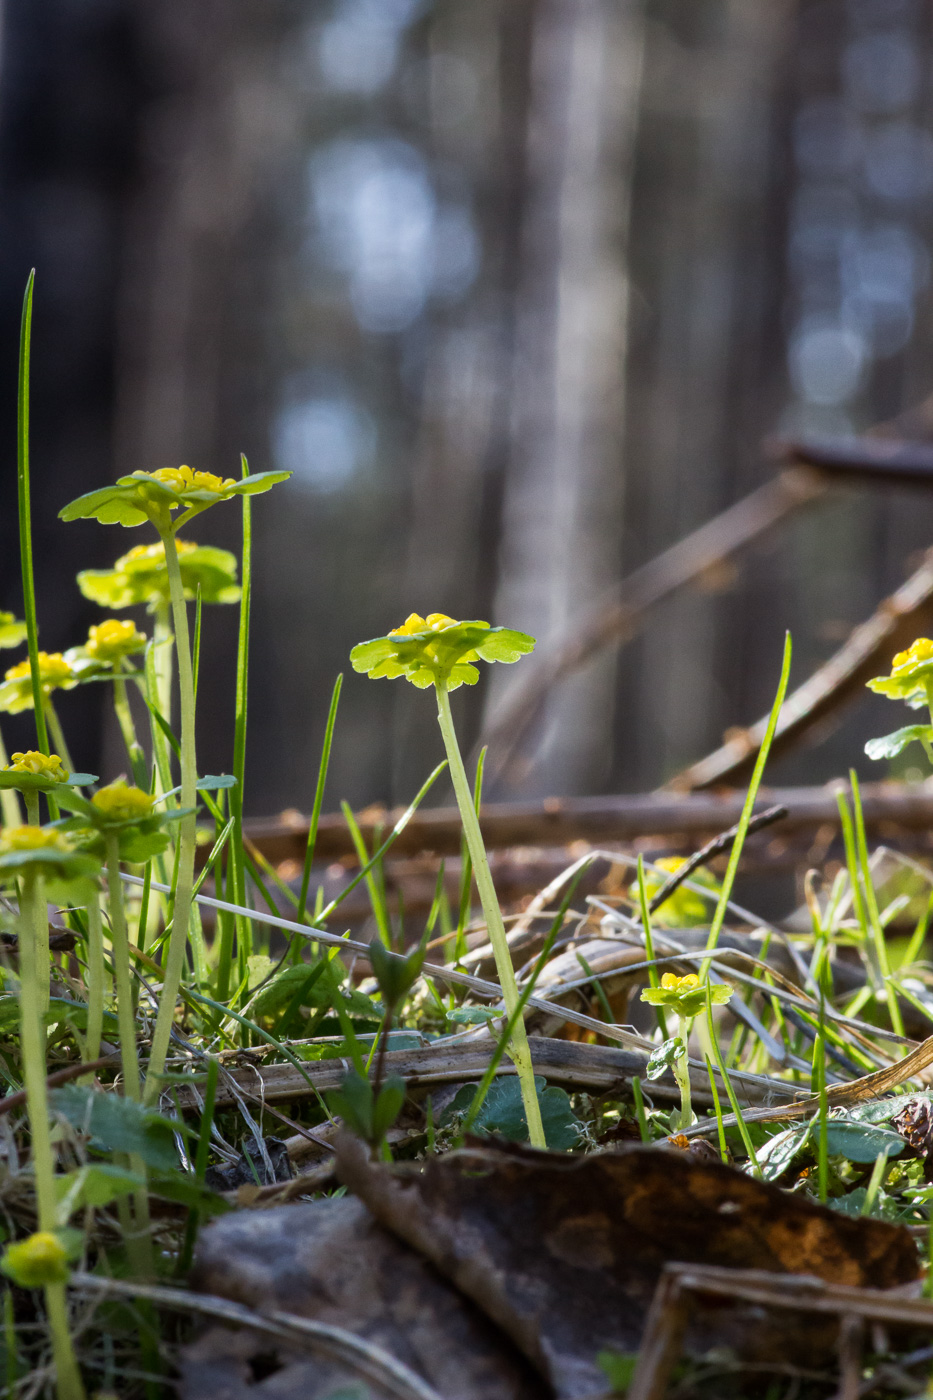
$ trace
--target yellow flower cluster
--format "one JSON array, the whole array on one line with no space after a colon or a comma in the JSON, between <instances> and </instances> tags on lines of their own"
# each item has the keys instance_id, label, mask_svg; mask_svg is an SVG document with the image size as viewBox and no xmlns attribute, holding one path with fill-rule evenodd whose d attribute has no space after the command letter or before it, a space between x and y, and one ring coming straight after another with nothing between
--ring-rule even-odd
<instances>
[{"instance_id":1,"label":"yellow flower cluster","mask_svg":"<svg viewBox=\"0 0 933 1400\"><path fill-rule=\"evenodd\" d=\"M133 622L110 618L99 624L91 626L84 649L90 657L98 661L110 663L144 647L147 639L145 635L137 630Z\"/></svg>"},{"instance_id":2,"label":"yellow flower cluster","mask_svg":"<svg viewBox=\"0 0 933 1400\"><path fill-rule=\"evenodd\" d=\"M72 668L61 653L47 653L39 650L38 657L40 684L46 694L52 689L66 684L73 679ZM5 671L6 681L16 681L30 678L30 662L28 658Z\"/></svg>"},{"instance_id":3,"label":"yellow flower cluster","mask_svg":"<svg viewBox=\"0 0 933 1400\"><path fill-rule=\"evenodd\" d=\"M2 1271L21 1287L35 1287L66 1282L68 1278L68 1257L65 1247L56 1235L46 1230L34 1233L24 1240L9 1245L5 1251L2 1260Z\"/></svg>"},{"instance_id":4,"label":"yellow flower cluster","mask_svg":"<svg viewBox=\"0 0 933 1400\"><path fill-rule=\"evenodd\" d=\"M235 480L230 478L225 479L213 474L194 470L185 464L177 468L163 468L150 472L134 471L133 476L155 480L177 492L183 494L193 491L204 491L222 492L236 485Z\"/></svg>"},{"instance_id":5,"label":"yellow flower cluster","mask_svg":"<svg viewBox=\"0 0 933 1400\"><path fill-rule=\"evenodd\" d=\"M398 628L390 630L388 636L405 636L417 634L427 631L442 631L458 625L457 621L444 614L433 613L424 618L413 612L407 618L404 624Z\"/></svg>"},{"instance_id":6,"label":"yellow flower cluster","mask_svg":"<svg viewBox=\"0 0 933 1400\"><path fill-rule=\"evenodd\" d=\"M69 774L57 754L46 755L38 751L13 752L11 762L2 771L29 773L47 777L56 782L65 782Z\"/></svg>"},{"instance_id":7,"label":"yellow flower cluster","mask_svg":"<svg viewBox=\"0 0 933 1400\"><path fill-rule=\"evenodd\" d=\"M675 990L679 992L687 992L700 986L700 978L695 974L687 974L682 976L669 972L665 972L660 979L660 986L667 990Z\"/></svg>"},{"instance_id":8,"label":"yellow flower cluster","mask_svg":"<svg viewBox=\"0 0 933 1400\"><path fill-rule=\"evenodd\" d=\"M153 798L138 788L129 786L122 778L102 788L91 799L92 803L108 820L116 822L144 820L152 814Z\"/></svg>"},{"instance_id":9,"label":"yellow flower cluster","mask_svg":"<svg viewBox=\"0 0 933 1400\"><path fill-rule=\"evenodd\" d=\"M7 853L27 851L54 851L69 855L73 849L72 843L64 832L56 829L29 825L22 825L4 828L0 834L0 853Z\"/></svg>"}]
</instances>

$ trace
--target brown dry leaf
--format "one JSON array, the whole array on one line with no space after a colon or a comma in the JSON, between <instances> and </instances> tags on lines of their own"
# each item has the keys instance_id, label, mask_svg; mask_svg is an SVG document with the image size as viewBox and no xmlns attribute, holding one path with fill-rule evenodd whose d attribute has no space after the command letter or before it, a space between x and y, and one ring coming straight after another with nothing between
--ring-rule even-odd
<instances>
[{"instance_id":1,"label":"brown dry leaf","mask_svg":"<svg viewBox=\"0 0 933 1400\"><path fill-rule=\"evenodd\" d=\"M813 1275L830 1282L884 1288L908 1283L920 1272L916 1248L907 1231L879 1221L853 1218L814 1204L717 1163L698 1162L685 1153L641 1146L579 1157L487 1144L429 1160L419 1168L390 1168L370 1162L363 1144L346 1136L338 1141L337 1173L382 1223L419 1251L489 1314L514 1340L564 1400L598 1393L603 1383L595 1361L598 1351L637 1352L647 1311L664 1263L672 1260ZM715 1309L696 1316L684 1348L695 1355L726 1344L748 1360L817 1364L820 1354L832 1355L836 1329L821 1319L794 1319L793 1328L754 1309L731 1311L720 1321Z\"/></svg>"},{"instance_id":2,"label":"brown dry leaf","mask_svg":"<svg viewBox=\"0 0 933 1400\"><path fill-rule=\"evenodd\" d=\"M376 1223L361 1201L334 1198L258 1211L243 1211L220 1218L201 1232L190 1282L193 1288L259 1309L278 1309L346 1329L383 1348L424 1378L447 1400L544 1400L549 1392L509 1339L420 1256ZM266 1337L215 1327L186 1349L182 1360L183 1400L245 1400L267 1394L279 1400L311 1400L361 1380L340 1364L279 1346ZM397 1392L382 1391L366 1379L362 1390L376 1400L397 1400Z\"/></svg>"}]
</instances>

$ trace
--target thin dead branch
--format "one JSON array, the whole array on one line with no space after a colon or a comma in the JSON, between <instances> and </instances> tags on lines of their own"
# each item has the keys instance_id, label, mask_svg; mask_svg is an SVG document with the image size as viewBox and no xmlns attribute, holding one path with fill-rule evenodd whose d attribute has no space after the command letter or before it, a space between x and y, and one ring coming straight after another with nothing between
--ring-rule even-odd
<instances>
[{"instance_id":1,"label":"thin dead branch","mask_svg":"<svg viewBox=\"0 0 933 1400\"><path fill-rule=\"evenodd\" d=\"M928 1301L884 1291L830 1283L808 1276L786 1275L712 1265L666 1264L649 1312L635 1373L628 1392L629 1400L663 1400L671 1371L678 1359L685 1329L689 1320L691 1300L731 1300L764 1308L798 1309L811 1313L834 1314L840 1318L840 1354L844 1382L851 1369L856 1340L866 1321L933 1331L933 1307Z\"/></svg>"},{"instance_id":2,"label":"thin dead branch","mask_svg":"<svg viewBox=\"0 0 933 1400\"><path fill-rule=\"evenodd\" d=\"M488 804L481 811L481 828L488 849L568 847L575 842L632 842L655 836L676 841L707 840L737 823L741 814L744 794L710 792L678 793L663 790L655 793L577 798L550 798L543 801ZM926 836L933 822L933 791L922 786L878 782L861 788L866 825L871 838L897 829ZM801 836L811 838L822 828L838 829L838 809L832 785L767 790L761 800L788 808L781 832L781 842ZM462 828L456 808L434 808L415 813L392 847L392 857L459 854ZM256 820L246 824L253 842L272 863L303 859L308 830L307 819L296 813L283 819ZM357 861L345 818L336 814L321 817L317 847L321 859ZM360 829L370 845L377 830L392 822L394 814L370 809L359 814Z\"/></svg>"},{"instance_id":3,"label":"thin dead branch","mask_svg":"<svg viewBox=\"0 0 933 1400\"><path fill-rule=\"evenodd\" d=\"M928 624L933 596L933 551L928 552L922 565L897 592L884 600L871 618L856 628L842 647L802 685L787 698L782 709L770 754L775 758L799 740L811 727L860 692L868 679L886 669L894 653L910 645L920 628ZM668 790L694 791L720 784L741 784L750 775L768 724L767 715L746 730L733 731L721 747L669 781Z\"/></svg>"}]
</instances>

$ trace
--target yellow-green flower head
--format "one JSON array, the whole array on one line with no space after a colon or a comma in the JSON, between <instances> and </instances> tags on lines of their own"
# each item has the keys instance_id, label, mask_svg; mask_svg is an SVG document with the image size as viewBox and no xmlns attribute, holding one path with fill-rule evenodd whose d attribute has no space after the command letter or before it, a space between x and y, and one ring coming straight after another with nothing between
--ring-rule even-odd
<instances>
[{"instance_id":1,"label":"yellow-green flower head","mask_svg":"<svg viewBox=\"0 0 933 1400\"><path fill-rule=\"evenodd\" d=\"M647 988L641 992L641 1000L673 1010L677 1015L684 1018L693 1017L700 1013L706 1005L707 986L713 1004L726 1004L732 995L734 989L724 984L708 984L692 973L681 976L667 971L662 977L658 988Z\"/></svg>"},{"instance_id":2,"label":"yellow-green flower head","mask_svg":"<svg viewBox=\"0 0 933 1400\"><path fill-rule=\"evenodd\" d=\"M146 635L138 631L132 621L110 618L99 624L91 626L84 649L91 658L102 663L113 663L131 654L137 653L145 648L147 641Z\"/></svg>"},{"instance_id":3,"label":"yellow-green flower head","mask_svg":"<svg viewBox=\"0 0 933 1400\"><path fill-rule=\"evenodd\" d=\"M661 926L672 927L691 927L708 921L708 904L701 895L681 884L652 916L653 922ZM659 892L668 877L681 869L687 863L684 857L669 856L660 858L652 863L666 874L661 875L652 870L645 870L645 883L646 893L649 901ZM705 869L699 869L689 878L713 891L718 891L718 883ZM637 880L629 886L628 895L637 905L639 890Z\"/></svg>"},{"instance_id":4,"label":"yellow-green flower head","mask_svg":"<svg viewBox=\"0 0 933 1400\"><path fill-rule=\"evenodd\" d=\"M20 645L27 639L27 629L25 623L17 620L12 612L7 612L0 610L0 648L12 648Z\"/></svg>"},{"instance_id":5,"label":"yellow-green flower head","mask_svg":"<svg viewBox=\"0 0 933 1400\"><path fill-rule=\"evenodd\" d=\"M424 618L413 612L403 624L383 637L361 643L352 650L350 658L356 672L369 673L371 679L404 677L421 689L437 683L452 691L464 683L475 684L479 673L472 663L480 660L512 663L534 649L535 639L521 632L501 627L493 628L485 621L457 621L443 614L433 613Z\"/></svg>"},{"instance_id":6,"label":"yellow-green flower head","mask_svg":"<svg viewBox=\"0 0 933 1400\"><path fill-rule=\"evenodd\" d=\"M25 825L0 829L0 878L13 879L29 871L42 875L56 888L74 881L82 881L99 873L100 863L96 856L75 846L67 833L57 828Z\"/></svg>"},{"instance_id":7,"label":"yellow-green flower head","mask_svg":"<svg viewBox=\"0 0 933 1400\"><path fill-rule=\"evenodd\" d=\"M67 781L68 773L57 753L46 755L39 751L13 752L11 763L5 766L4 771L29 774L49 778L54 782L61 783Z\"/></svg>"},{"instance_id":8,"label":"yellow-green flower head","mask_svg":"<svg viewBox=\"0 0 933 1400\"><path fill-rule=\"evenodd\" d=\"M21 1287L32 1288L67 1282L69 1276L67 1251L61 1240L52 1232L40 1231L30 1235L27 1239L8 1245L0 1259L0 1269L15 1283Z\"/></svg>"},{"instance_id":9,"label":"yellow-green flower head","mask_svg":"<svg viewBox=\"0 0 933 1400\"><path fill-rule=\"evenodd\" d=\"M890 674L872 679L867 684L868 688L889 698L925 704L927 696L927 687L933 685L933 640L919 637L908 649L894 655Z\"/></svg>"},{"instance_id":10,"label":"yellow-green flower head","mask_svg":"<svg viewBox=\"0 0 933 1400\"><path fill-rule=\"evenodd\" d=\"M234 496L261 493L291 476L291 472L268 472L247 476L238 481L182 466L177 468L162 468L151 472L141 471L119 478L115 484L86 494L71 503L60 512L60 518L67 521L82 518L95 518L104 523L118 523L127 527L139 525L148 520L163 532L170 528L171 512L181 509L183 513L179 524L218 502Z\"/></svg>"},{"instance_id":11,"label":"yellow-green flower head","mask_svg":"<svg viewBox=\"0 0 933 1400\"><path fill-rule=\"evenodd\" d=\"M0 829L0 856L25 852L49 853L66 855L71 853L74 849L70 840L65 833L55 828L30 825L21 825Z\"/></svg>"},{"instance_id":12,"label":"yellow-green flower head","mask_svg":"<svg viewBox=\"0 0 933 1400\"><path fill-rule=\"evenodd\" d=\"M142 480L153 480L169 486L180 496L184 496L192 492L205 491L220 495L237 485L233 478L222 478L214 474L195 470L186 465L176 468L164 468L151 472L137 471L132 475Z\"/></svg>"},{"instance_id":13,"label":"yellow-green flower head","mask_svg":"<svg viewBox=\"0 0 933 1400\"><path fill-rule=\"evenodd\" d=\"M130 786L120 778L96 792L91 799L92 804L106 821L114 823L137 822L144 820L152 815L154 799L150 795L135 787Z\"/></svg>"},{"instance_id":14,"label":"yellow-green flower head","mask_svg":"<svg viewBox=\"0 0 933 1400\"><path fill-rule=\"evenodd\" d=\"M30 663L27 659L6 670L4 682L0 686L0 711L16 713L33 707L33 698ZM77 684L77 678L69 661L60 653L38 652L38 663L41 692L46 697L56 688L70 689Z\"/></svg>"},{"instance_id":15,"label":"yellow-green flower head","mask_svg":"<svg viewBox=\"0 0 933 1400\"><path fill-rule=\"evenodd\" d=\"M169 603L170 593L164 544L160 541L153 544L136 546L119 558L111 570L84 570L76 577L82 594L103 607L116 610L144 604L152 610ZM176 539L183 590L187 599L194 600L199 592L203 603L237 603L241 592L237 582L237 560L229 551L211 546L202 546L190 541Z\"/></svg>"},{"instance_id":16,"label":"yellow-green flower head","mask_svg":"<svg viewBox=\"0 0 933 1400\"><path fill-rule=\"evenodd\" d=\"M69 773L57 754L46 755L38 751L14 752L11 762L0 768L0 790L16 790L22 792L48 792L63 785L71 787L82 786L94 781L94 775L85 773Z\"/></svg>"}]
</instances>

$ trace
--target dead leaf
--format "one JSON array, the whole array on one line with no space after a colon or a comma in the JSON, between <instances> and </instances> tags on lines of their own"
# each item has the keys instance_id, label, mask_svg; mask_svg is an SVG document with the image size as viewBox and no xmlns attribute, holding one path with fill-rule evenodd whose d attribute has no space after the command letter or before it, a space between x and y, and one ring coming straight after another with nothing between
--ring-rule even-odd
<instances>
[{"instance_id":1,"label":"dead leaf","mask_svg":"<svg viewBox=\"0 0 933 1400\"><path fill-rule=\"evenodd\" d=\"M311 1203L227 1215L202 1230L190 1282L193 1288L259 1309L278 1309L347 1329L385 1349L427 1380L447 1400L545 1400L548 1391L509 1339L417 1253L379 1226L359 1200L328 1198ZM335 1364L272 1345L267 1338L213 1328L184 1352L182 1396L187 1400L242 1400L270 1392L279 1400L308 1400L359 1379ZM382 1400L380 1391L367 1381L373 1400Z\"/></svg>"},{"instance_id":2,"label":"dead leaf","mask_svg":"<svg viewBox=\"0 0 933 1400\"><path fill-rule=\"evenodd\" d=\"M476 1146L410 1167L388 1168L370 1161L362 1144L344 1136L338 1141L337 1174L382 1223L419 1251L507 1332L564 1400L600 1392L601 1380L595 1357L602 1350L631 1353L638 1349L647 1310L664 1264L670 1260L811 1275L835 1283L884 1288L903 1284L918 1276L918 1251L907 1231L879 1221L847 1217L717 1163L697 1161L678 1151L634 1146L587 1156L543 1153L516 1146ZM684 1348L696 1356L725 1344L749 1360L793 1361L804 1357L810 1367L823 1350L831 1356L836 1332L820 1318L794 1320L794 1329L751 1308L719 1320L716 1309L696 1315Z\"/></svg>"}]
</instances>

